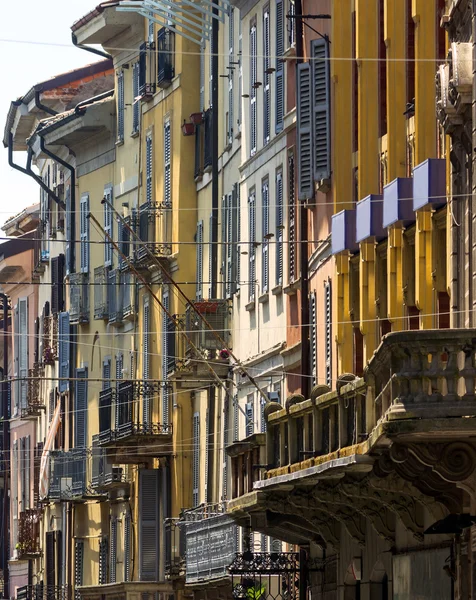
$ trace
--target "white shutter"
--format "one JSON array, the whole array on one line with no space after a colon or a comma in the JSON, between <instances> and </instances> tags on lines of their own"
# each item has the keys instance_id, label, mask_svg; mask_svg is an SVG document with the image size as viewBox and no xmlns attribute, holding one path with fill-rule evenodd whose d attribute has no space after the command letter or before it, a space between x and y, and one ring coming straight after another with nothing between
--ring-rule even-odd
<instances>
[{"instance_id":1,"label":"white shutter","mask_svg":"<svg viewBox=\"0 0 476 600\"><path fill-rule=\"evenodd\" d=\"M271 106L271 96L270 81L271 79L269 71L271 63L270 58L270 16L269 7L263 12L263 49L264 53L263 62L263 76L264 80L263 95L263 142L265 146L269 142L270 136Z\"/></svg>"},{"instance_id":2,"label":"white shutter","mask_svg":"<svg viewBox=\"0 0 476 600\"><path fill-rule=\"evenodd\" d=\"M196 300L202 300L203 296L203 221L199 221L197 224L196 243Z\"/></svg>"},{"instance_id":3,"label":"white shutter","mask_svg":"<svg viewBox=\"0 0 476 600\"><path fill-rule=\"evenodd\" d=\"M124 140L124 114L125 110L124 89L124 74L123 70L120 70L117 75L117 138L120 143Z\"/></svg>"},{"instance_id":4,"label":"white shutter","mask_svg":"<svg viewBox=\"0 0 476 600\"><path fill-rule=\"evenodd\" d=\"M314 179L317 181L330 178L330 128L329 105L329 76L330 72L329 61L329 45L327 40L323 39L316 39L311 42L312 70L313 102L312 120L314 125L313 139L314 157L313 155L314 171Z\"/></svg>"},{"instance_id":5,"label":"white shutter","mask_svg":"<svg viewBox=\"0 0 476 600\"><path fill-rule=\"evenodd\" d=\"M311 361L310 370L312 378L312 385L314 386L317 382L317 325L316 302L316 296L315 292L310 294L309 303L310 327L309 333L310 341L310 355Z\"/></svg>"},{"instance_id":6,"label":"white shutter","mask_svg":"<svg viewBox=\"0 0 476 600\"><path fill-rule=\"evenodd\" d=\"M332 308L331 285L331 281L326 281L325 284L325 352L326 374L326 385L332 388Z\"/></svg>"},{"instance_id":7,"label":"white shutter","mask_svg":"<svg viewBox=\"0 0 476 600\"><path fill-rule=\"evenodd\" d=\"M281 58L284 53L284 4L283 0L276 0L276 25L275 29L276 39L276 61L275 84L275 129L276 133L280 132L283 128L285 111L284 98L285 89L284 84L285 79L284 68L284 60Z\"/></svg>"},{"instance_id":8,"label":"white shutter","mask_svg":"<svg viewBox=\"0 0 476 600\"><path fill-rule=\"evenodd\" d=\"M192 474L193 496L192 505L193 507L198 506L199 502L200 471L200 413L196 412L193 416L193 443Z\"/></svg>"},{"instance_id":9,"label":"white shutter","mask_svg":"<svg viewBox=\"0 0 476 600\"><path fill-rule=\"evenodd\" d=\"M172 193L171 170L171 125L170 121L167 121L164 126L164 206L167 208L171 208L172 204Z\"/></svg>"},{"instance_id":10,"label":"white shutter","mask_svg":"<svg viewBox=\"0 0 476 600\"><path fill-rule=\"evenodd\" d=\"M304 200L312 198L314 193L313 160L313 150L312 145L313 141L312 128L311 84L312 80L310 63L300 63L297 68L297 123L298 129L297 133L298 141L298 177L299 199Z\"/></svg>"},{"instance_id":11,"label":"white shutter","mask_svg":"<svg viewBox=\"0 0 476 600\"><path fill-rule=\"evenodd\" d=\"M276 199L276 235L275 256L276 262L275 285L279 286L283 285L283 260L284 220L283 197L283 173L281 170L276 173L276 191L275 195Z\"/></svg>"},{"instance_id":12,"label":"white shutter","mask_svg":"<svg viewBox=\"0 0 476 600\"><path fill-rule=\"evenodd\" d=\"M153 198L153 156L152 137L150 133L146 138L146 201L149 206L152 202Z\"/></svg>"},{"instance_id":13,"label":"white shutter","mask_svg":"<svg viewBox=\"0 0 476 600\"><path fill-rule=\"evenodd\" d=\"M106 201L104 204L104 226L105 234L104 256L105 266L108 267L112 266L113 247L110 239L113 239L113 212L112 208L109 203L113 204L112 203L112 187L106 188L104 193Z\"/></svg>"},{"instance_id":14,"label":"white shutter","mask_svg":"<svg viewBox=\"0 0 476 600\"><path fill-rule=\"evenodd\" d=\"M257 147L257 88L254 86L257 81L257 33L256 24L253 24L250 29L249 41L250 55L250 124L250 155L252 156L256 153Z\"/></svg>"},{"instance_id":15,"label":"white shutter","mask_svg":"<svg viewBox=\"0 0 476 600\"><path fill-rule=\"evenodd\" d=\"M205 105L204 95L205 93L205 45L201 43L200 50L200 88L199 92L200 96L200 112L204 113Z\"/></svg>"},{"instance_id":16,"label":"white shutter","mask_svg":"<svg viewBox=\"0 0 476 600\"><path fill-rule=\"evenodd\" d=\"M29 340L28 333L28 298L25 297L18 300L18 345L19 349L18 360L18 375L20 379L20 385L19 387L20 395L18 399L20 409L26 409L28 397L28 344Z\"/></svg>"},{"instance_id":17,"label":"white shutter","mask_svg":"<svg viewBox=\"0 0 476 600\"><path fill-rule=\"evenodd\" d=\"M266 236L269 232L269 181L265 180L262 185L262 247L261 282L261 293L266 293L269 289L269 241Z\"/></svg>"},{"instance_id":18,"label":"white shutter","mask_svg":"<svg viewBox=\"0 0 476 600\"><path fill-rule=\"evenodd\" d=\"M84 194L80 200L80 248L81 252L80 261L80 269L82 273L89 273L89 255L90 251L89 244L89 220L88 216L89 212L89 194Z\"/></svg>"},{"instance_id":19,"label":"white shutter","mask_svg":"<svg viewBox=\"0 0 476 600\"><path fill-rule=\"evenodd\" d=\"M255 247L256 239L256 198L254 190L248 198L248 215L249 237L249 269L248 274L249 296L249 301L253 301L255 298L256 272L256 245Z\"/></svg>"}]
</instances>

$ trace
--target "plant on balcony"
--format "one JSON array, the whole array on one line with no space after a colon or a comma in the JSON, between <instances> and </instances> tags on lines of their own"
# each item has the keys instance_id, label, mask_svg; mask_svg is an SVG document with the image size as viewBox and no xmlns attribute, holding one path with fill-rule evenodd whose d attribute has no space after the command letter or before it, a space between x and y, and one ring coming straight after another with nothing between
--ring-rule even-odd
<instances>
[{"instance_id":1,"label":"plant on balcony","mask_svg":"<svg viewBox=\"0 0 476 600\"><path fill-rule=\"evenodd\" d=\"M261 600L264 598L266 591L266 587L264 583L259 583L252 579L244 579L241 584L237 584L234 586L233 595L234 598L240 598L240 600Z\"/></svg>"},{"instance_id":2,"label":"plant on balcony","mask_svg":"<svg viewBox=\"0 0 476 600\"><path fill-rule=\"evenodd\" d=\"M54 350L54 349L49 346L48 346L44 349L43 354L43 360L44 364L49 365L53 365L55 361L56 357Z\"/></svg>"}]
</instances>

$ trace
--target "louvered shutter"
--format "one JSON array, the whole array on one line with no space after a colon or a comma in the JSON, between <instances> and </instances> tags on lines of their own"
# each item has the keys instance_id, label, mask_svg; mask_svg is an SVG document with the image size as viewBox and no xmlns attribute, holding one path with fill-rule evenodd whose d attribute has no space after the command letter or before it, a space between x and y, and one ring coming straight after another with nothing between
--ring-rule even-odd
<instances>
[{"instance_id":1,"label":"louvered shutter","mask_svg":"<svg viewBox=\"0 0 476 600\"><path fill-rule=\"evenodd\" d=\"M169 420L169 385L167 381L173 355L174 351L171 346L173 345L172 334L174 334L173 326L173 322L164 310L163 314L162 325L162 404L162 424L168 424ZM162 302L165 308L168 312L170 309L170 298L168 289L164 287Z\"/></svg>"},{"instance_id":2,"label":"louvered shutter","mask_svg":"<svg viewBox=\"0 0 476 600\"><path fill-rule=\"evenodd\" d=\"M159 470L140 470L139 489L139 579L142 581L158 581L159 552L159 507L160 489Z\"/></svg>"},{"instance_id":3,"label":"louvered shutter","mask_svg":"<svg viewBox=\"0 0 476 600\"><path fill-rule=\"evenodd\" d=\"M114 516L111 520L111 528L110 551L110 557L109 583L116 583L116 575L117 553L117 537L118 521Z\"/></svg>"},{"instance_id":4,"label":"louvered shutter","mask_svg":"<svg viewBox=\"0 0 476 600\"><path fill-rule=\"evenodd\" d=\"M126 582L130 581L131 573L131 518L130 514L126 514L124 518L124 555L123 563L124 569L124 581Z\"/></svg>"},{"instance_id":5,"label":"louvered shutter","mask_svg":"<svg viewBox=\"0 0 476 600\"><path fill-rule=\"evenodd\" d=\"M260 407L260 432L264 434L267 430L267 425L265 417L265 403L264 399L263 399L260 394L258 401L259 399Z\"/></svg>"},{"instance_id":6,"label":"louvered shutter","mask_svg":"<svg viewBox=\"0 0 476 600\"><path fill-rule=\"evenodd\" d=\"M209 101L208 103L211 108L212 106L213 100L213 57L211 45L211 41L210 40L208 48L209 52Z\"/></svg>"},{"instance_id":7,"label":"louvered shutter","mask_svg":"<svg viewBox=\"0 0 476 600\"><path fill-rule=\"evenodd\" d=\"M328 280L325 284L325 352L326 374L326 383L330 388L332 385L332 309L331 286L331 282Z\"/></svg>"},{"instance_id":8,"label":"louvered shutter","mask_svg":"<svg viewBox=\"0 0 476 600\"><path fill-rule=\"evenodd\" d=\"M248 274L249 296L249 300L253 301L255 297L256 273L256 202L255 191L249 195L248 204L249 240L249 270Z\"/></svg>"},{"instance_id":9,"label":"louvered shutter","mask_svg":"<svg viewBox=\"0 0 476 600\"><path fill-rule=\"evenodd\" d=\"M19 374L20 354L20 340L19 315L19 305L17 304L14 309L14 323L13 327L14 335L13 341L14 345L14 395L13 400L14 404L13 409L13 415L17 415L21 405L21 382Z\"/></svg>"},{"instance_id":10,"label":"louvered shutter","mask_svg":"<svg viewBox=\"0 0 476 600\"><path fill-rule=\"evenodd\" d=\"M266 179L262 186L262 243L261 247L262 251L262 255L261 292L264 293L268 292L269 288L269 241L266 236L268 235L269 231L269 183Z\"/></svg>"},{"instance_id":11,"label":"louvered shutter","mask_svg":"<svg viewBox=\"0 0 476 600\"><path fill-rule=\"evenodd\" d=\"M193 416L193 446L192 469L192 479L193 493L192 506L194 507L198 506L199 502L200 471L200 413L196 412Z\"/></svg>"},{"instance_id":12,"label":"louvered shutter","mask_svg":"<svg viewBox=\"0 0 476 600\"><path fill-rule=\"evenodd\" d=\"M329 75L330 71L329 62L329 45L327 40L323 39L316 39L311 42L312 70L313 102L312 121L314 125L313 140L314 155L313 159L314 167L314 179L317 181L330 178L330 117L329 88L330 82Z\"/></svg>"},{"instance_id":13,"label":"louvered shutter","mask_svg":"<svg viewBox=\"0 0 476 600\"><path fill-rule=\"evenodd\" d=\"M204 496L205 502L209 501L208 491L209 475L209 464L210 446L209 442L210 434L210 412L207 408L205 416L205 450L204 473L205 477L204 484Z\"/></svg>"},{"instance_id":14,"label":"louvered shutter","mask_svg":"<svg viewBox=\"0 0 476 600\"><path fill-rule=\"evenodd\" d=\"M226 500L228 495L228 465L227 454L226 449L229 443L229 431L230 409L230 399L227 392L224 399L223 416L223 466L222 491L222 500Z\"/></svg>"},{"instance_id":15,"label":"louvered shutter","mask_svg":"<svg viewBox=\"0 0 476 600\"><path fill-rule=\"evenodd\" d=\"M221 223L221 236L220 240L221 256L221 265L220 272L222 276L223 288L223 298L227 297L228 291L228 277L226 260L227 254L227 224L228 202L228 195L222 195Z\"/></svg>"},{"instance_id":16,"label":"louvered shutter","mask_svg":"<svg viewBox=\"0 0 476 600\"><path fill-rule=\"evenodd\" d=\"M284 224L283 193L283 175L282 171L278 171L276 175L276 236L275 255L276 261L275 282L276 286L281 286L283 283L283 258Z\"/></svg>"},{"instance_id":17,"label":"louvered shutter","mask_svg":"<svg viewBox=\"0 0 476 600\"><path fill-rule=\"evenodd\" d=\"M310 294L309 303L310 327L309 335L310 339L310 363L310 371L312 378L312 385L315 385L317 382L317 325L316 302L316 295L314 292Z\"/></svg>"},{"instance_id":18,"label":"louvered shutter","mask_svg":"<svg viewBox=\"0 0 476 600\"><path fill-rule=\"evenodd\" d=\"M233 442L234 442L238 441L239 437L239 411L238 396L234 394L233 401Z\"/></svg>"},{"instance_id":19,"label":"louvered shutter","mask_svg":"<svg viewBox=\"0 0 476 600\"><path fill-rule=\"evenodd\" d=\"M109 203L112 203L112 188L105 188L104 196L106 201L104 204L104 228L105 232L104 257L104 263L106 267L112 266L113 247L110 240L113 239L113 211Z\"/></svg>"},{"instance_id":20,"label":"louvered shutter","mask_svg":"<svg viewBox=\"0 0 476 600\"><path fill-rule=\"evenodd\" d=\"M205 93L205 45L201 43L200 50L200 84L199 82L200 88L199 92L200 96L200 112L204 113L205 105L205 101L204 97Z\"/></svg>"},{"instance_id":21,"label":"louvered shutter","mask_svg":"<svg viewBox=\"0 0 476 600\"><path fill-rule=\"evenodd\" d=\"M81 368L76 370L74 419L75 431L75 448L86 448L87 421L88 397L87 368Z\"/></svg>"},{"instance_id":22,"label":"louvered shutter","mask_svg":"<svg viewBox=\"0 0 476 600\"><path fill-rule=\"evenodd\" d=\"M74 578L74 582L76 590L83 585L83 575L84 553L84 540L75 539L75 555Z\"/></svg>"},{"instance_id":23,"label":"louvered shutter","mask_svg":"<svg viewBox=\"0 0 476 600\"><path fill-rule=\"evenodd\" d=\"M313 149L311 93L311 86L312 80L311 71L311 67L309 63L302 63L297 66L297 116L298 158L298 177L299 199L304 200L312 198L314 193Z\"/></svg>"},{"instance_id":24,"label":"louvered shutter","mask_svg":"<svg viewBox=\"0 0 476 600\"><path fill-rule=\"evenodd\" d=\"M246 423L245 427L246 431L246 438L254 433L254 409L253 400L246 403L245 411L246 417Z\"/></svg>"},{"instance_id":25,"label":"louvered shutter","mask_svg":"<svg viewBox=\"0 0 476 600\"><path fill-rule=\"evenodd\" d=\"M133 123L132 132L136 134L139 130L140 116L140 106L141 106L139 98L139 64L137 61L133 66L132 74L133 84Z\"/></svg>"},{"instance_id":26,"label":"louvered shutter","mask_svg":"<svg viewBox=\"0 0 476 600\"><path fill-rule=\"evenodd\" d=\"M28 323L28 297L18 299L18 323L19 327L18 331L19 337L18 339L19 353L18 357L19 361L18 372L20 379L20 388L19 405L21 409L25 409L27 406L28 379L28 357L29 353L28 344L29 340Z\"/></svg>"},{"instance_id":27,"label":"louvered shutter","mask_svg":"<svg viewBox=\"0 0 476 600\"><path fill-rule=\"evenodd\" d=\"M297 225L296 218L295 191L295 168L294 155L290 155L288 158L288 279L290 284L296 280L296 243L297 239L296 232Z\"/></svg>"},{"instance_id":28,"label":"louvered shutter","mask_svg":"<svg viewBox=\"0 0 476 600\"><path fill-rule=\"evenodd\" d=\"M196 243L196 300L202 300L203 294L203 221L199 221L197 224Z\"/></svg>"},{"instance_id":29,"label":"louvered shutter","mask_svg":"<svg viewBox=\"0 0 476 600\"><path fill-rule=\"evenodd\" d=\"M47 589L53 589L56 584L56 555L55 548L56 550L55 536L56 532L52 531L50 532L46 532L46 583Z\"/></svg>"},{"instance_id":30,"label":"louvered shutter","mask_svg":"<svg viewBox=\"0 0 476 600\"><path fill-rule=\"evenodd\" d=\"M232 193L228 195L227 213L226 216L227 223L226 227L227 233L226 262L226 280L227 284L226 293L226 297L229 298L236 292L237 286L237 270L239 258L237 254L237 242L238 212L236 190L238 186L234 185Z\"/></svg>"},{"instance_id":31,"label":"louvered shutter","mask_svg":"<svg viewBox=\"0 0 476 600\"><path fill-rule=\"evenodd\" d=\"M124 111L125 107L124 102L124 73L121 69L117 75L117 138L120 143L124 140Z\"/></svg>"},{"instance_id":32,"label":"louvered shutter","mask_svg":"<svg viewBox=\"0 0 476 600\"><path fill-rule=\"evenodd\" d=\"M89 256L90 252L89 243L89 221L88 217L89 211L89 195L86 194L81 197L80 204L80 240L81 254L80 269L82 273L89 273Z\"/></svg>"},{"instance_id":33,"label":"louvered shutter","mask_svg":"<svg viewBox=\"0 0 476 600\"><path fill-rule=\"evenodd\" d=\"M11 475L12 513L13 521L12 525L13 549L18 541L18 524L19 502L18 492L19 464L19 454L18 450L19 442L17 438L13 443L13 458L11 470Z\"/></svg>"},{"instance_id":34,"label":"louvered shutter","mask_svg":"<svg viewBox=\"0 0 476 600\"><path fill-rule=\"evenodd\" d=\"M235 278L236 282L236 291L238 291L240 287L241 283L241 207L240 188L239 184L234 184L234 191L236 199L236 210L234 214L236 217L236 243L234 246L234 261L236 264L236 274Z\"/></svg>"},{"instance_id":35,"label":"louvered shutter","mask_svg":"<svg viewBox=\"0 0 476 600\"><path fill-rule=\"evenodd\" d=\"M208 241L207 248L208 246L208 299L212 299L213 294L212 289L213 258L212 243L215 240L212 240L213 222L213 212L209 218Z\"/></svg>"},{"instance_id":36,"label":"louvered shutter","mask_svg":"<svg viewBox=\"0 0 476 600\"><path fill-rule=\"evenodd\" d=\"M170 121L167 121L164 126L164 206L167 208L171 208L172 204L172 193L171 170L171 125Z\"/></svg>"},{"instance_id":37,"label":"louvered shutter","mask_svg":"<svg viewBox=\"0 0 476 600\"><path fill-rule=\"evenodd\" d=\"M149 206L152 202L153 188L152 190L153 184L152 178L153 170L153 155L152 140L152 136L149 134L146 138L146 201Z\"/></svg>"},{"instance_id":38,"label":"louvered shutter","mask_svg":"<svg viewBox=\"0 0 476 600\"><path fill-rule=\"evenodd\" d=\"M238 74L238 96L239 100L238 105L238 116L237 121L238 127L238 131L241 132L242 121L243 105L242 94L243 96L243 69L242 46L242 34L241 30L242 22L241 24L241 17L239 20L239 44L238 53L239 57Z\"/></svg>"},{"instance_id":39,"label":"louvered shutter","mask_svg":"<svg viewBox=\"0 0 476 600\"><path fill-rule=\"evenodd\" d=\"M51 310L53 314L57 313L62 309L59 306L59 293L60 289L59 274L59 266L60 256L54 257L51 261ZM61 287L63 283L61 280Z\"/></svg>"},{"instance_id":40,"label":"louvered shutter","mask_svg":"<svg viewBox=\"0 0 476 600\"><path fill-rule=\"evenodd\" d=\"M31 481L30 477L31 467L31 456L32 450L30 436L26 436L24 439L24 491L23 493L24 497L24 501L23 510L30 508L31 490Z\"/></svg>"},{"instance_id":41,"label":"louvered shutter","mask_svg":"<svg viewBox=\"0 0 476 600\"><path fill-rule=\"evenodd\" d=\"M74 250L74 245L72 242L73 238L72 231L72 222L71 199L71 190L69 184L66 189L65 197L66 213L65 217L66 219L65 235L66 241L65 253L66 261L66 273L68 274L74 271L74 266L73 264L75 251Z\"/></svg>"},{"instance_id":42,"label":"louvered shutter","mask_svg":"<svg viewBox=\"0 0 476 600\"><path fill-rule=\"evenodd\" d=\"M143 380L146 381L150 379L150 349L149 345L150 339L150 311L149 298L144 298L143 317L143 342L142 365L142 370ZM142 405L142 421L145 426L149 424L151 419L150 400L148 392L143 394Z\"/></svg>"},{"instance_id":43,"label":"louvered shutter","mask_svg":"<svg viewBox=\"0 0 476 600\"><path fill-rule=\"evenodd\" d=\"M264 49L263 66L264 83L263 90L263 117L264 121L263 126L263 133L264 137L263 142L266 145L269 141L270 137L271 121L271 101L270 74L269 72L271 63L270 58L270 13L268 7L263 14L263 51Z\"/></svg>"},{"instance_id":44,"label":"louvered shutter","mask_svg":"<svg viewBox=\"0 0 476 600\"><path fill-rule=\"evenodd\" d=\"M103 585L107 584L108 566L108 543L107 538L102 538L99 544L99 585Z\"/></svg>"},{"instance_id":45,"label":"louvered shutter","mask_svg":"<svg viewBox=\"0 0 476 600\"><path fill-rule=\"evenodd\" d=\"M250 120L250 155L252 156L256 153L257 145L257 89L254 84L257 82L257 31L255 23L250 29L249 45L250 51Z\"/></svg>"},{"instance_id":46,"label":"louvered shutter","mask_svg":"<svg viewBox=\"0 0 476 600\"><path fill-rule=\"evenodd\" d=\"M60 379L59 384L59 389L60 393L67 391L69 388L69 363L70 341L70 335L69 312L64 312L59 314L58 321L58 336L59 358L59 375Z\"/></svg>"},{"instance_id":47,"label":"louvered shutter","mask_svg":"<svg viewBox=\"0 0 476 600\"><path fill-rule=\"evenodd\" d=\"M111 360L112 359L108 358L103 361L102 377L103 381L102 382L102 386L103 390L109 389L111 386Z\"/></svg>"},{"instance_id":48,"label":"louvered shutter","mask_svg":"<svg viewBox=\"0 0 476 600\"><path fill-rule=\"evenodd\" d=\"M275 106L275 129L276 133L280 132L283 128L284 122L284 115L285 111L284 106L284 98L285 90L284 83L285 79L284 66L284 60L281 58L284 53L284 4L283 0L276 0L276 25L275 29L276 37L276 62L275 83L276 89L275 93L276 97Z\"/></svg>"}]
</instances>

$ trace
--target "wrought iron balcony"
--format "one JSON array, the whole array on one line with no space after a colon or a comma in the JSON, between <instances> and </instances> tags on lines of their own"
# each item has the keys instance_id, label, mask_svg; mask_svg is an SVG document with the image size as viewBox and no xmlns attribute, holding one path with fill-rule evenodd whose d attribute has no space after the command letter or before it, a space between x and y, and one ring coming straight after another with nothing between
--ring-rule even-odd
<instances>
[{"instance_id":1,"label":"wrought iron balcony","mask_svg":"<svg viewBox=\"0 0 476 600\"><path fill-rule=\"evenodd\" d=\"M122 272L118 269L108 271L107 288L108 321L110 325L118 326L121 325L123 316L123 289L121 285L121 278Z\"/></svg>"},{"instance_id":2,"label":"wrought iron balcony","mask_svg":"<svg viewBox=\"0 0 476 600\"><path fill-rule=\"evenodd\" d=\"M103 600L136 600L139 598L142 600L152 600L158 597L159 593L163 593L164 587L169 584L162 582L158 583L143 581L132 581L128 582L112 583L104 585L85 585L75 589L76 591L78 600L95 600L99 597Z\"/></svg>"},{"instance_id":3,"label":"wrought iron balcony","mask_svg":"<svg viewBox=\"0 0 476 600\"><path fill-rule=\"evenodd\" d=\"M179 519L174 518L170 518L165 520L165 574L167 580L173 580L184 576L185 570L185 537L183 528L180 525Z\"/></svg>"},{"instance_id":4,"label":"wrought iron balcony","mask_svg":"<svg viewBox=\"0 0 476 600\"><path fill-rule=\"evenodd\" d=\"M17 554L19 560L35 558L41 554L40 527L40 523L42 511L35 509L28 509L28 510L20 512L18 526L18 542L16 546Z\"/></svg>"},{"instance_id":5,"label":"wrought iron balcony","mask_svg":"<svg viewBox=\"0 0 476 600\"><path fill-rule=\"evenodd\" d=\"M108 319L107 287L107 277L108 271L106 267L102 266L94 269L94 319L99 320Z\"/></svg>"},{"instance_id":6,"label":"wrought iron balcony","mask_svg":"<svg viewBox=\"0 0 476 600\"><path fill-rule=\"evenodd\" d=\"M117 391L110 389L100 393L100 429L97 443L101 446L108 448L108 455L113 463L124 464L141 462L146 458L163 456L172 454L172 423L159 423L156 418L159 412L158 400L163 391L163 385L156 383L123 381L119 385ZM116 402L112 401L116 396ZM111 410L114 404L115 410Z\"/></svg>"},{"instance_id":7,"label":"wrought iron balcony","mask_svg":"<svg viewBox=\"0 0 476 600\"><path fill-rule=\"evenodd\" d=\"M70 324L74 324L89 323L89 283L87 274L83 273L74 273L69 275L70 303L70 308L69 312Z\"/></svg>"},{"instance_id":8,"label":"wrought iron balcony","mask_svg":"<svg viewBox=\"0 0 476 600\"><path fill-rule=\"evenodd\" d=\"M89 487L90 476L91 454L90 449L84 448L79 448L67 451L55 450L50 452L49 463L49 485L47 499L51 501L55 501L59 502L66 501L85 501L98 495Z\"/></svg>"},{"instance_id":9,"label":"wrought iron balcony","mask_svg":"<svg viewBox=\"0 0 476 600\"><path fill-rule=\"evenodd\" d=\"M167 260L170 256L172 252L171 244L159 241L158 240L160 233L158 229L158 216L166 210L170 210L170 207L163 206L157 203L145 203L139 207L139 211L134 212L132 218L132 223L135 230L140 241L135 240L132 262L136 268L147 268L153 265L156 260Z\"/></svg>"},{"instance_id":10,"label":"wrought iron balcony","mask_svg":"<svg viewBox=\"0 0 476 600\"><path fill-rule=\"evenodd\" d=\"M128 489L130 484L130 478L127 466L114 465L108 460L106 448L100 447L99 442L99 436L95 435L92 441L92 474L91 487L98 492L109 492L113 490L121 490Z\"/></svg>"},{"instance_id":11,"label":"wrought iron balcony","mask_svg":"<svg viewBox=\"0 0 476 600\"><path fill-rule=\"evenodd\" d=\"M57 586L50 586L44 585L42 582L37 584L18 587L16 596L18 600L73 600L73 593L71 585Z\"/></svg>"},{"instance_id":12,"label":"wrought iron balcony","mask_svg":"<svg viewBox=\"0 0 476 600\"><path fill-rule=\"evenodd\" d=\"M33 369L28 369L27 396L27 402L26 406L21 408L21 415L23 419L35 418L38 417L45 408L45 404L40 393L40 384L41 378L44 374L44 370L42 366L36 364Z\"/></svg>"},{"instance_id":13,"label":"wrought iron balcony","mask_svg":"<svg viewBox=\"0 0 476 600\"><path fill-rule=\"evenodd\" d=\"M158 31L157 40L157 50L158 48L157 61L158 66L157 73L158 76L157 81L159 87L166 88L170 86L175 73L174 72L174 41L175 37L173 32L164 27Z\"/></svg>"}]
</instances>

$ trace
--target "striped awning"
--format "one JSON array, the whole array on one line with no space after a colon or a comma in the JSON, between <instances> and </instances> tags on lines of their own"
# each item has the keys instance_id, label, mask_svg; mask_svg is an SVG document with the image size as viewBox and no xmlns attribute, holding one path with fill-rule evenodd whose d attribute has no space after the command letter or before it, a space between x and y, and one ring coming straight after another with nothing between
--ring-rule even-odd
<instances>
[{"instance_id":1,"label":"striped awning","mask_svg":"<svg viewBox=\"0 0 476 600\"><path fill-rule=\"evenodd\" d=\"M47 435L40 462L39 485L39 497L44 498L48 495L49 481L49 455L52 448L54 440L58 431L61 419L61 401L58 400L55 410Z\"/></svg>"},{"instance_id":2,"label":"striped awning","mask_svg":"<svg viewBox=\"0 0 476 600\"><path fill-rule=\"evenodd\" d=\"M122 11L136 12L163 27L163 26L201 46L204 41L210 39L213 18L223 22L226 15L230 12L230 0L161 0L122 0L115 10Z\"/></svg>"}]
</instances>

